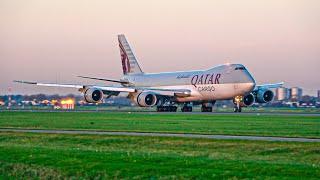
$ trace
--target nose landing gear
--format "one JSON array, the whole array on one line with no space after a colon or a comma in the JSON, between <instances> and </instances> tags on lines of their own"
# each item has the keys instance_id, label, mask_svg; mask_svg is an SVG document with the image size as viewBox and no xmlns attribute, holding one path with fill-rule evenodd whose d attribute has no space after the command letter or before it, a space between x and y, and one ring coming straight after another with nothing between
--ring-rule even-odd
<instances>
[{"instance_id":1,"label":"nose landing gear","mask_svg":"<svg viewBox=\"0 0 320 180\"><path fill-rule=\"evenodd\" d=\"M242 110L241 103L243 99L243 96L237 96L233 99L234 105L234 112L241 112Z\"/></svg>"},{"instance_id":2,"label":"nose landing gear","mask_svg":"<svg viewBox=\"0 0 320 180\"><path fill-rule=\"evenodd\" d=\"M234 106L234 112L241 112L242 111L242 107L241 106L237 107L239 106Z\"/></svg>"}]
</instances>

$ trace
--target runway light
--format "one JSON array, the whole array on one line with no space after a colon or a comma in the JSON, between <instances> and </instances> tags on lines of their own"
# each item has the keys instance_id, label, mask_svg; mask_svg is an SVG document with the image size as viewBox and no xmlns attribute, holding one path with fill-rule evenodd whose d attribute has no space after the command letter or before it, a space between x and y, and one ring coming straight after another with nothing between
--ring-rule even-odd
<instances>
[{"instance_id":1,"label":"runway light","mask_svg":"<svg viewBox=\"0 0 320 180\"><path fill-rule=\"evenodd\" d=\"M64 104L74 104L74 100L72 99L63 99L65 100L61 100L61 104L63 105Z\"/></svg>"},{"instance_id":2,"label":"runway light","mask_svg":"<svg viewBox=\"0 0 320 180\"><path fill-rule=\"evenodd\" d=\"M73 99L62 99L60 102L60 104L62 109L74 109L75 105L75 100Z\"/></svg>"}]
</instances>

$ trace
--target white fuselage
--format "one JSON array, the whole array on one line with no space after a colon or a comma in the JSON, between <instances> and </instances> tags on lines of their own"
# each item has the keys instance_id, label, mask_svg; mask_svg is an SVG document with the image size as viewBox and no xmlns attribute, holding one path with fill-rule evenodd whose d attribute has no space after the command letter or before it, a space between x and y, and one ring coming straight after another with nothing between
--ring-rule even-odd
<instances>
[{"instance_id":1,"label":"white fuselage","mask_svg":"<svg viewBox=\"0 0 320 180\"><path fill-rule=\"evenodd\" d=\"M235 96L248 94L254 89L255 85L255 81L253 78L243 65L239 64L228 64L215 67L208 70L179 72L158 73L146 74L148 73L133 75L125 75L122 80L130 82L128 86L134 87L138 87L142 88L144 87L162 89L187 89L191 92L190 96L184 97L177 97L175 101L180 102L203 101L226 100L234 98Z\"/></svg>"}]
</instances>

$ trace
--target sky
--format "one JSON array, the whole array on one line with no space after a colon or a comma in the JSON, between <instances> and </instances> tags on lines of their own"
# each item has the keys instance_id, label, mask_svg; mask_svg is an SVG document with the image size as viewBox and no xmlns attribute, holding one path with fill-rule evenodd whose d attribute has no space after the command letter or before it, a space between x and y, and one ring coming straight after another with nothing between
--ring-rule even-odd
<instances>
[{"instance_id":1,"label":"sky","mask_svg":"<svg viewBox=\"0 0 320 180\"><path fill-rule=\"evenodd\" d=\"M135 53L141 67L146 72L180 71L187 70L206 69L223 63L240 63L245 65L259 84L266 83L272 83L284 81L287 87L298 86L303 87L306 94L315 94L320 87L319 71L320 67L320 0L185 0L123 0L119 1L93 0L0 0L0 94L8 94L8 88L13 93L29 94L44 93L54 94L77 93L77 90L37 87L12 83L12 80L22 80L61 83L68 83L103 84L103 82L79 79L77 75L119 79L122 75L122 71L117 40L117 34L125 34Z\"/></svg>"}]
</instances>

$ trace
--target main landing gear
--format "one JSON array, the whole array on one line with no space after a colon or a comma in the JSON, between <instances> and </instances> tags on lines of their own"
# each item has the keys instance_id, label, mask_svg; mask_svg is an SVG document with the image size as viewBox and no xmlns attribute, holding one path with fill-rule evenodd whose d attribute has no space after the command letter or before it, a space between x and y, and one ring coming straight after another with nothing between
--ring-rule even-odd
<instances>
[{"instance_id":1,"label":"main landing gear","mask_svg":"<svg viewBox=\"0 0 320 180\"><path fill-rule=\"evenodd\" d=\"M170 102L162 103L160 102L158 106L157 107L157 112L176 112L177 110L177 106L174 106L174 104ZM212 112L215 101L213 101L209 103L209 102L202 103L201 112ZM192 112L193 110L192 104L188 102L186 104L185 102L181 108L181 112Z\"/></svg>"},{"instance_id":2,"label":"main landing gear","mask_svg":"<svg viewBox=\"0 0 320 180\"><path fill-rule=\"evenodd\" d=\"M192 112L192 106L183 106L181 109L182 112Z\"/></svg>"},{"instance_id":3,"label":"main landing gear","mask_svg":"<svg viewBox=\"0 0 320 180\"><path fill-rule=\"evenodd\" d=\"M177 112L177 106L157 106L157 112ZM190 106L184 105L181 109L182 112L192 112L192 106Z\"/></svg>"},{"instance_id":4,"label":"main landing gear","mask_svg":"<svg viewBox=\"0 0 320 180\"><path fill-rule=\"evenodd\" d=\"M169 99L164 98L160 98L158 102L157 111L158 112L176 112L177 110L177 106L174 106L174 102L173 104Z\"/></svg>"},{"instance_id":5,"label":"main landing gear","mask_svg":"<svg viewBox=\"0 0 320 180\"><path fill-rule=\"evenodd\" d=\"M203 103L201 108L201 112L212 112L213 108L214 105L216 101L211 102L213 103Z\"/></svg>"},{"instance_id":6,"label":"main landing gear","mask_svg":"<svg viewBox=\"0 0 320 180\"><path fill-rule=\"evenodd\" d=\"M202 106L201 108L201 112L212 112L212 107L210 107Z\"/></svg>"},{"instance_id":7,"label":"main landing gear","mask_svg":"<svg viewBox=\"0 0 320 180\"><path fill-rule=\"evenodd\" d=\"M177 110L177 106L157 106L157 112L176 112Z\"/></svg>"}]
</instances>

